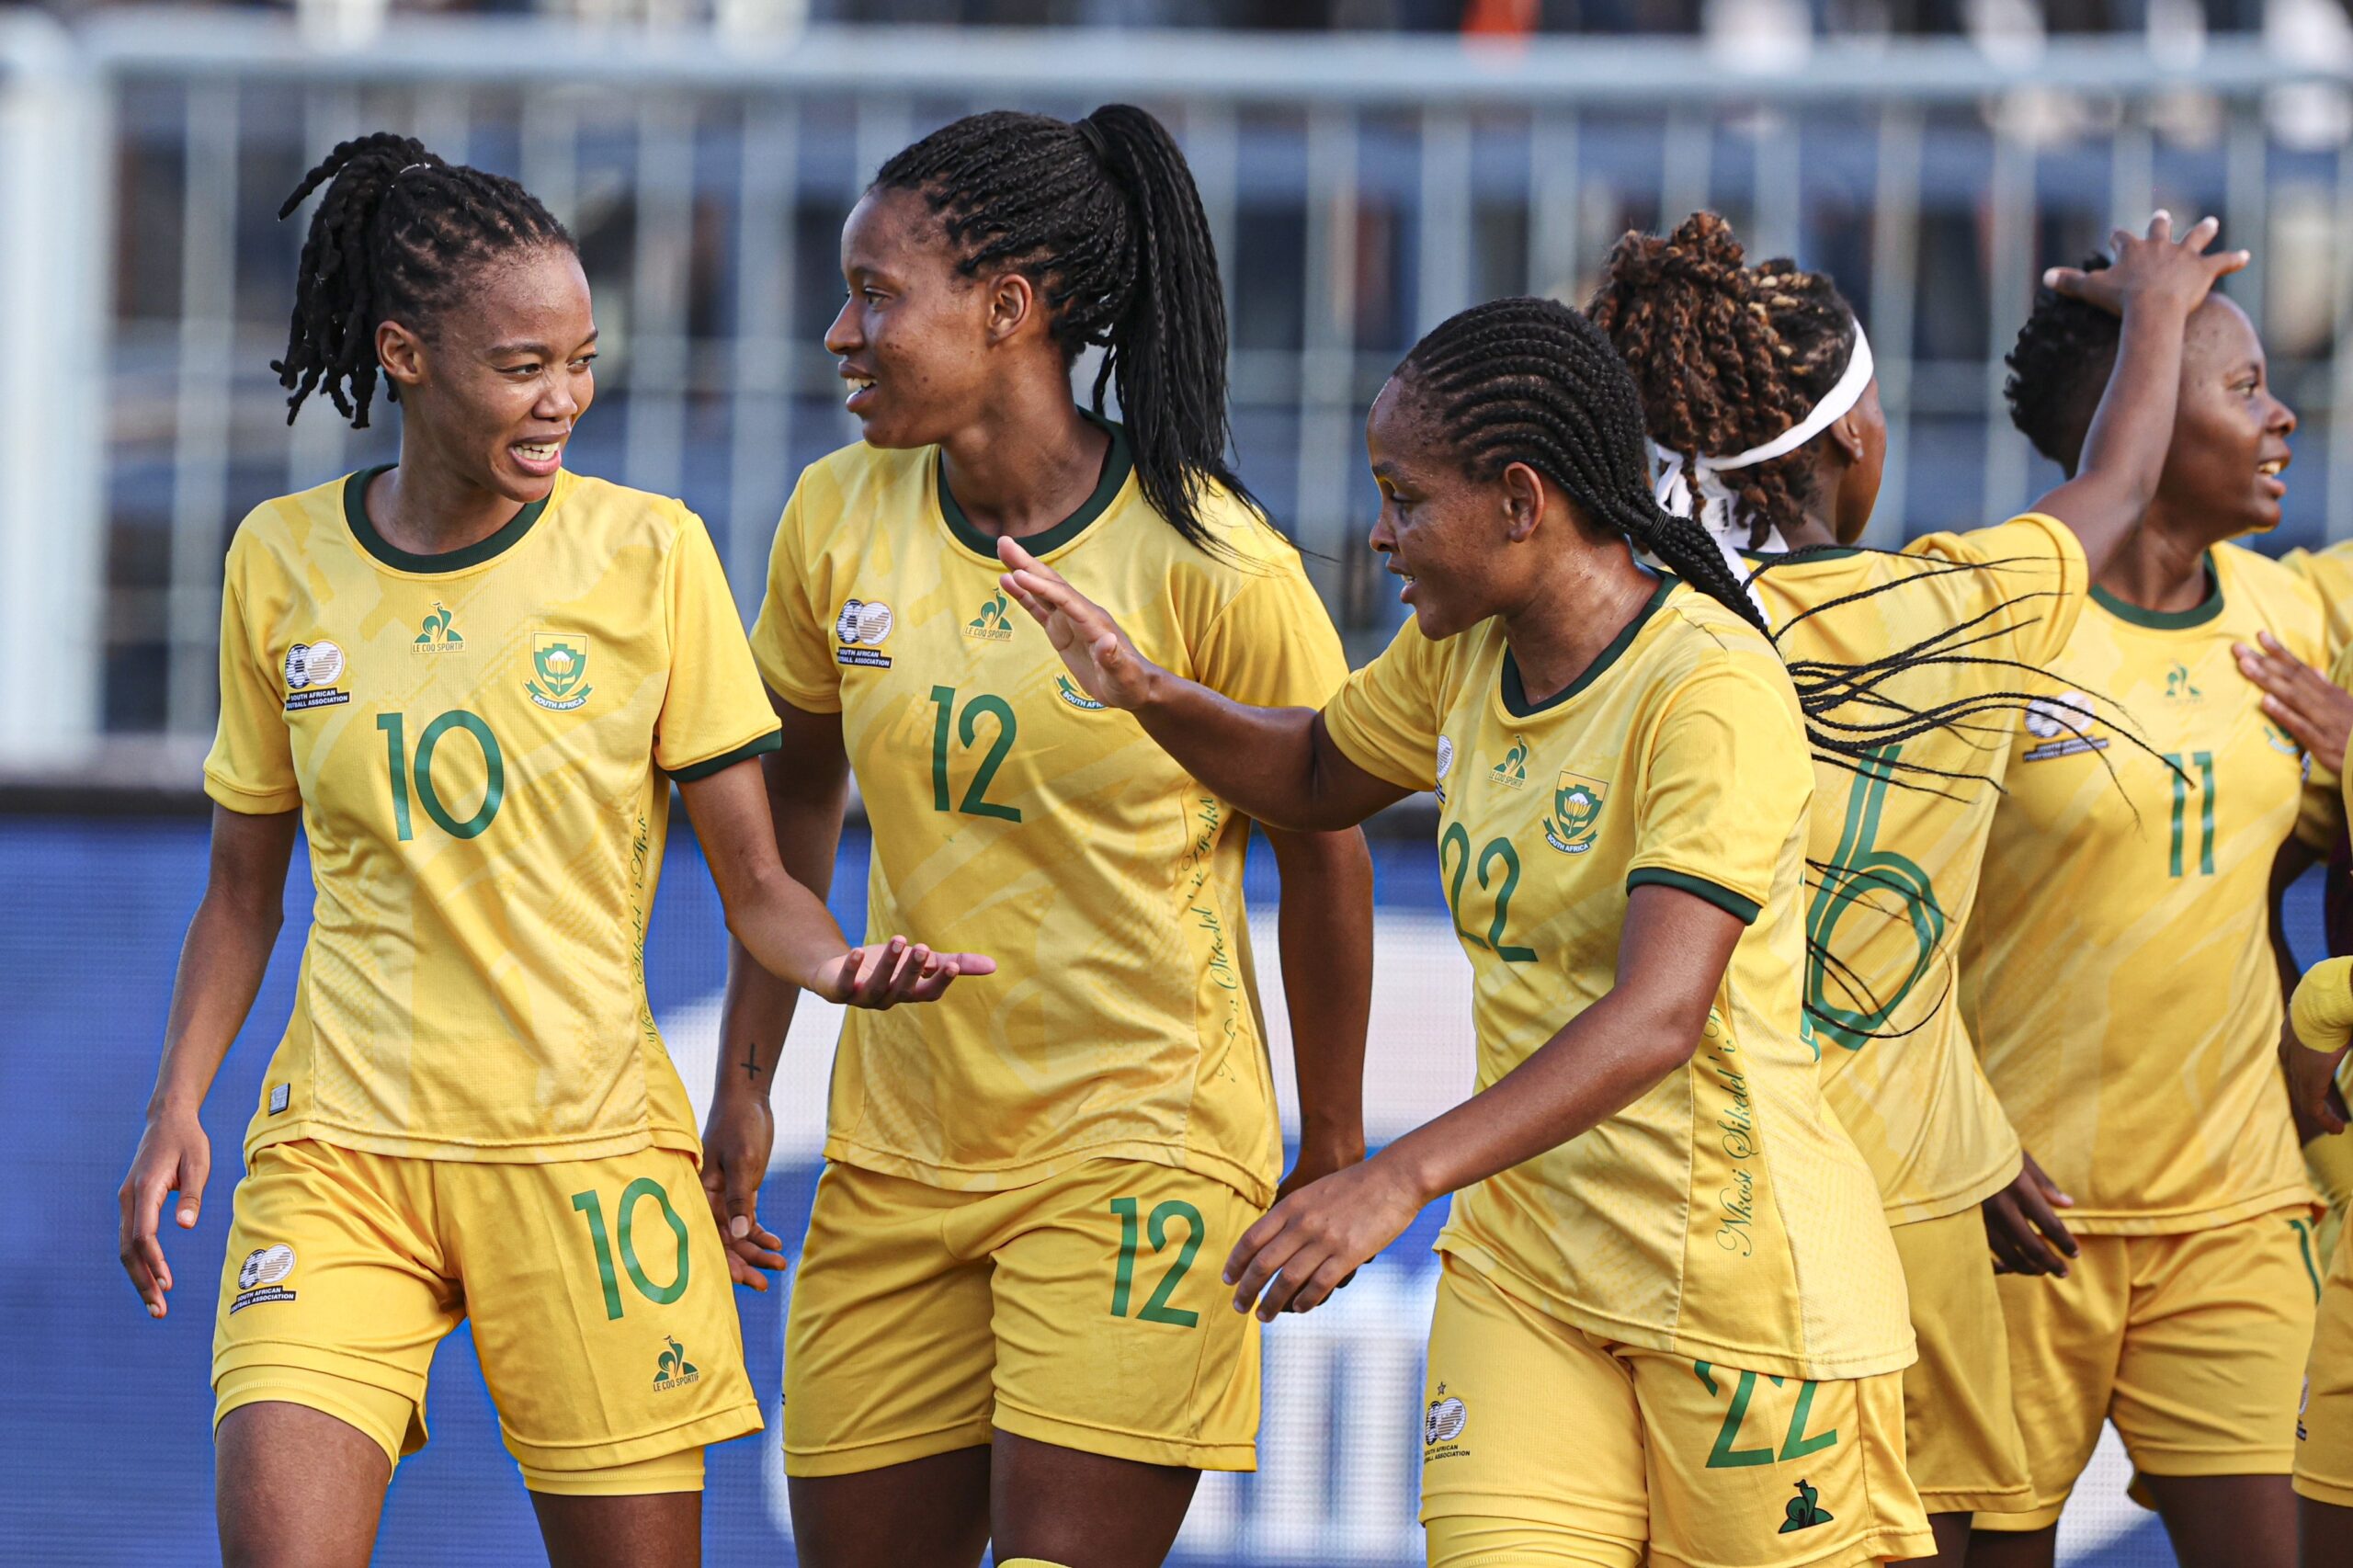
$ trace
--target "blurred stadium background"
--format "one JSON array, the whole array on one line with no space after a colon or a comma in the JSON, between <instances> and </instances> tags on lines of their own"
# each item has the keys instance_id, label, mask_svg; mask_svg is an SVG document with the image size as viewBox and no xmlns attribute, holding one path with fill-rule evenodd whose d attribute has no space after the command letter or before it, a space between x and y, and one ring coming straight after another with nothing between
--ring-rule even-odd
<instances>
[{"instance_id":1,"label":"blurred stadium background","mask_svg":"<svg viewBox=\"0 0 2353 1568\"><path fill-rule=\"evenodd\" d=\"M1396 624L1360 542L1373 500L1361 460L1360 413L1412 338L1461 304L1521 290L1581 299L1616 234L1715 206L1752 244L1836 273L1870 326L1893 438L1879 540L1997 519L2054 477L2006 426L2000 364L2040 267L2094 249L2113 222L2214 210L2256 264L2229 286L2263 330L2276 384L2302 418L2280 548L2353 533L2353 23L2339 0L547 0L415 6L366 0L140 9L0 4L0 964L13 1024L0 1063L5 1327L25 1365L0 1392L0 1562L190 1563L210 1560L209 1307L249 1093L284 1017L310 890L297 878L281 958L206 1114L219 1162L200 1231L172 1243L180 1298L165 1324L144 1321L112 1259L113 1195L147 1090L177 941L204 875L198 765L212 724L221 558L248 506L393 452L397 417L353 434L320 407L290 431L268 361L281 347L301 229L274 214L303 167L341 136L385 126L522 178L577 231L605 335L598 405L573 445L576 467L684 497L710 521L745 611L755 608L770 530L799 466L853 437L820 335L836 305L838 222L878 162L922 131L976 107L1020 105L1068 114L1126 98L1165 115L1195 161L1228 276L1242 470L1298 540L1358 660ZM1186 1564L1417 1563L1412 1513L1433 1214L1326 1311L1271 1331L1262 1472L1206 1483L1178 1556ZM1406 812L1380 836L1381 971L1370 1101L1376 1142L1459 1096L1470 1083L1466 972L1440 908L1425 821ZM462 1334L440 1357L430 1405L435 1444L396 1481L379 1562L530 1561L537 1540ZM698 1096L706 1091L723 932L694 846L680 832L646 964L657 1012ZM790 1562L790 1528L771 1439L715 1451L708 1508L710 1561ZM813 1011L796 1028L767 1213L795 1235L810 1187L831 1023ZM2109 1448L2062 1528L2072 1564L2170 1562ZM777 1387L781 1292L742 1297L755 1379ZM863 840L849 836L836 905L861 920ZM2299 943L2317 949L2316 893L2295 901Z\"/></svg>"}]
</instances>

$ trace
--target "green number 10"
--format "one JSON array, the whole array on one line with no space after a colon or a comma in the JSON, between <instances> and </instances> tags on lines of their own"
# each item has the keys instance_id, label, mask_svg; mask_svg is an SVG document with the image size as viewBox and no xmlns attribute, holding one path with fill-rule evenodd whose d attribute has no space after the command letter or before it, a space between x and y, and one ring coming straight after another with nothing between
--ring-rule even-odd
<instances>
[{"instance_id":1,"label":"green number 10","mask_svg":"<svg viewBox=\"0 0 2353 1568\"><path fill-rule=\"evenodd\" d=\"M649 1177L640 1177L627 1186L616 1209L620 1261L641 1296L665 1306L683 1297L689 1280L689 1233L659 1183ZM657 1288L647 1275L634 1247L632 1216L642 1199L654 1199L676 1241L676 1266L672 1281ZM608 1321L622 1317L623 1309L614 1265L614 1249L608 1240L601 1200L594 1189L572 1195L571 1205L586 1217Z\"/></svg>"},{"instance_id":2,"label":"green number 10","mask_svg":"<svg viewBox=\"0 0 2353 1568\"><path fill-rule=\"evenodd\" d=\"M404 715L395 712L378 714L376 726L386 734L388 770L397 838L404 843L412 840L411 777L416 801L438 826L455 838L471 839L485 831L498 812L504 794L504 769L502 750L485 721L468 711L454 709L428 722L418 742L413 766L405 756ZM432 764L437 746L451 728L462 728L476 740L484 756L486 778L484 797L471 817L458 820L444 805L432 780Z\"/></svg>"}]
</instances>

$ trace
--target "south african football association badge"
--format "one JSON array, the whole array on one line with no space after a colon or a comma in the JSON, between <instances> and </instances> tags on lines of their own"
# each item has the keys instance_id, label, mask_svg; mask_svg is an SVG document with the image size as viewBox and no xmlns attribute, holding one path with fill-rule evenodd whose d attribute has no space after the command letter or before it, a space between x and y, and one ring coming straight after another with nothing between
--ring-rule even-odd
<instances>
[{"instance_id":1,"label":"south african football association badge","mask_svg":"<svg viewBox=\"0 0 2353 1568\"><path fill-rule=\"evenodd\" d=\"M590 649L588 640L575 633L532 633L532 678L527 679L527 691L532 700L543 708L558 711L570 711L580 708L593 692L585 681Z\"/></svg>"},{"instance_id":2,"label":"south african football association badge","mask_svg":"<svg viewBox=\"0 0 2353 1568\"><path fill-rule=\"evenodd\" d=\"M1563 768L1557 782L1552 808L1543 820L1543 834L1550 846L1563 853L1580 854L1591 849L1606 797L1607 783Z\"/></svg>"},{"instance_id":3,"label":"south african football association badge","mask_svg":"<svg viewBox=\"0 0 2353 1568\"><path fill-rule=\"evenodd\" d=\"M1447 1383L1440 1382L1426 1407L1423 1422L1423 1434L1426 1462L1446 1458L1464 1456L1468 1451L1459 1441L1467 1424L1467 1405L1459 1395L1449 1394Z\"/></svg>"}]
</instances>

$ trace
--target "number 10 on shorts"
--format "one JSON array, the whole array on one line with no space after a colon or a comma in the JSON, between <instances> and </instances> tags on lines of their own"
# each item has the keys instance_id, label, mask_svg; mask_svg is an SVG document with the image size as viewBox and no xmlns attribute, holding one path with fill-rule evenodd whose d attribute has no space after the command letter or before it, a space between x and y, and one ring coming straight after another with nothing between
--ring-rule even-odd
<instances>
[{"instance_id":1,"label":"number 10 on shorts","mask_svg":"<svg viewBox=\"0 0 2353 1568\"><path fill-rule=\"evenodd\" d=\"M1191 1327L1199 1323L1196 1311L1168 1305L1176 1289L1192 1267L1206 1231L1200 1211L1189 1202L1173 1199L1154 1206L1141 1229L1147 1233L1154 1254L1165 1250L1170 1221L1181 1220L1186 1227L1186 1236L1173 1263L1166 1268L1141 1311L1131 1313L1137 1320ZM1108 1208L1120 1220L1121 1238L1110 1305L1110 1316L1129 1318L1140 1237L1140 1202L1134 1198L1113 1199Z\"/></svg>"}]
</instances>

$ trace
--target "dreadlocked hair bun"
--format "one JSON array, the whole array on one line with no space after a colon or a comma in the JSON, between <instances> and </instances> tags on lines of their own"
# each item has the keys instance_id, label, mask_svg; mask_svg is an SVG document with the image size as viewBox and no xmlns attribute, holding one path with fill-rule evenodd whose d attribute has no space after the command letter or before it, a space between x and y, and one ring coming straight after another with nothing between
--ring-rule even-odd
<instances>
[{"instance_id":1,"label":"dreadlocked hair bun","mask_svg":"<svg viewBox=\"0 0 2353 1568\"><path fill-rule=\"evenodd\" d=\"M1205 490L1213 481L1263 517L1263 510L1229 465L1226 317L1213 239L1189 166L1165 126L1141 108L1112 103L1074 122L1028 113L992 110L954 121L904 149L881 165L871 188L916 192L941 222L960 270L967 277L1014 271L1032 280L1046 306L1051 333L1069 362L1089 345L1108 350L1091 394L1099 416L1107 385L1116 390L1144 499L1188 540L1214 553L1223 548L1200 517Z\"/></svg>"},{"instance_id":2,"label":"dreadlocked hair bun","mask_svg":"<svg viewBox=\"0 0 2353 1568\"><path fill-rule=\"evenodd\" d=\"M278 210L282 222L315 190L326 186L302 246L286 358L270 365L288 390L289 425L313 392L322 391L355 428L366 428L379 372L374 340L378 325L392 319L419 331L462 295L467 278L483 262L539 248L577 249L572 235L537 199L511 178L442 160L412 137L381 131L342 142L305 176Z\"/></svg>"},{"instance_id":3,"label":"dreadlocked hair bun","mask_svg":"<svg viewBox=\"0 0 2353 1568\"><path fill-rule=\"evenodd\" d=\"M1597 524L1613 529L1763 632L1768 630L1760 612L1707 530L1693 519L1666 514L1653 497L1641 400L1632 376L1598 327L1575 311L1552 300L1522 297L1472 307L1442 323L1416 344L1396 371L1473 479L1491 480L1514 462L1524 462L1556 484Z\"/></svg>"},{"instance_id":4,"label":"dreadlocked hair bun","mask_svg":"<svg viewBox=\"0 0 2353 1568\"><path fill-rule=\"evenodd\" d=\"M1683 460L1687 480L1697 494L1696 459L1730 456L1770 440L1800 423L1843 376L1855 345L1855 312L1826 275L1801 271L1790 258L1775 258L1751 267L1728 222L1714 212L1700 210L1665 237L1628 232L1613 248L1604 280L1586 309L1629 365L1640 392L1653 441ZM1770 528L1792 530L1802 522L1812 488L1812 466L1801 451L1723 475L1751 528L1750 545L1764 544Z\"/></svg>"},{"instance_id":5,"label":"dreadlocked hair bun","mask_svg":"<svg viewBox=\"0 0 2353 1568\"><path fill-rule=\"evenodd\" d=\"M2071 476L2076 472L2085 440L2120 346L2121 319L2091 304L2064 296L2038 281L2031 311L2005 362L2009 370L2003 388L2014 426L2040 451ZM2105 255L2093 255L2079 264L2083 271L2104 270L2112 264Z\"/></svg>"}]
</instances>

